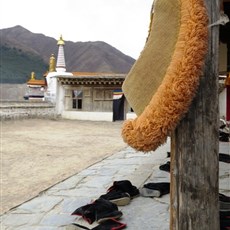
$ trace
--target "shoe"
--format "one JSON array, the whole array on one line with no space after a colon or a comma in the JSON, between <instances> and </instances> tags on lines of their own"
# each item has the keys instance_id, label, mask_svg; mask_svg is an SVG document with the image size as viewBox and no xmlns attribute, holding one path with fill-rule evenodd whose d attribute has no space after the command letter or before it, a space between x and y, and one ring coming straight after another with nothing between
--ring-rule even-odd
<instances>
[{"instance_id":1,"label":"shoe","mask_svg":"<svg viewBox=\"0 0 230 230\"><path fill-rule=\"evenodd\" d=\"M167 172L170 172L170 161L168 161L168 162L164 164L159 166L159 169Z\"/></svg>"},{"instance_id":2,"label":"shoe","mask_svg":"<svg viewBox=\"0 0 230 230\"><path fill-rule=\"evenodd\" d=\"M77 217L73 223L66 226L65 230L76 230L89 229L93 229L93 228L98 226L100 224L96 222L92 223L91 224L86 221L81 217Z\"/></svg>"},{"instance_id":3,"label":"shoe","mask_svg":"<svg viewBox=\"0 0 230 230\"><path fill-rule=\"evenodd\" d=\"M170 191L170 183L168 182L161 182L157 183L148 183L144 185L142 189L140 189L140 192L142 196L147 197L161 197L161 196L169 193Z\"/></svg>"},{"instance_id":4,"label":"shoe","mask_svg":"<svg viewBox=\"0 0 230 230\"><path fill-rule=\"evenodd\" d=\"M170 158L171 156L171 152L167 152L167 158Z\"/></svg>"},{"instance_id":5,"label":"shoe","mask_svg":"<svg viewBox=\"0 0 230 230\"><path fill-rule=\"evenodd\" d=\"M118 190L119 191L113 190L110 191L106 194L100 196L100 198L102 198L108 200L113 203L114 203L119 206L123 206L129 204L131 200L131 198L129 194Z\"/></svg>"},{"instance_id":6,"label":"shoe","mask_svg":"<svg viewBox=\"0 0 230 230\"><path fill-rule=\"evenodd\" d=\"M219 153L219 161L225 162L226 163L230 163L230 155L229 154Z\"/></svg>"},{"instance_id":7,"label":"shoe","mask_svg":"<svg viewBox=\"0 0 230 230\"><path fill-rule=\"evenodd\" d=\"M126 224L119 222L115 219L111 219L107 220L96 227L91 230L117 230L126 228Z\"/></svg>"},{"instance_id":8,"label":"shoe","mask_svg":"<svg viewBox=\"0 0 230 230\"><path fill-rule=\"evenodd\" d=\"M88 209L94 204L94 202L89 204L88 204L80 207L75 210L71 215L83 216L84 214L87 210Z\"/></svg>"},{"instance_id":9,"label":"shoe","mask_svg":"<svg viewBox=\"0 0 230 230\"><path fill-rule=\"evenodd\" d=\"M100 198L91 203L81 207L75 210L71 215L76 215L80 216L89 223L91 224L95 221L98 221L96 222L100 223L107 220L108 219L112 219L110 218L116 219L120 218L122 216L122 212L118 210L118 209L117 205L107 200Z\"/></svg>"},{"instance_id":10,"label":"shoe","mask_svg":"<svg viewBox=\"0 0 230 230\"><path fill-rule=\"evenodd\" d=\"M230 211L221 211L219 212L220 222L220 230L229 230L230 228Z\"/></svg>"},{"instance_id":11,"label":"shoe","mask_svg":"<svg viewBox=\"0 0 230 230\"><path fill-rule=\"evenodd\" d=\"M229 219L230 219L230 211L219 211L220 219L220 220Z\"/></svg>"},{"instance_id":12,"label":"shoe","mask_svg":"<svg viewBox=\"0 0 230 230\"><path fill-rule=\"evenodd\" d=\"M160 197L161 195L161 194L159 190L151 189L143 187L143 188L140 189L140 192L141 196L146 197Z\"/></svg>"},{"instance_id":13,"label":"shoe","mask_svg":"<svg viewBox=\"0 0 230 230\"><path fill-rule=\"evenodd\" d=\"M219 141L225 142L229 142L230 134L222 131L219 131Z\"/></svg>"},{"instance_id":14,"label":"shoe","mask_svg":"<svg viewBox=\"0 0 230 230\"><path fill-rule=\"evenodd\" d=\"M90 227L85 225L85 224L72 223L71 228L69 226L68 230L78 230L82 229L91 230L117 230L122 229L126 227L126 224L120 222L115 219L109 219L100 224L95 227L91 228Z\"/></svg>"},{"instance_id":15,"label":"shoe","mask_svg":"<svg viewBox=\"0 0 230 230\"><path fill-rule=\"evenodd\" d=\"M100 198L102 198L110 201L118 205L125 205L129 204L131 199L132 199L140 194L138 189L136 188L138 187L133 186L131 182L127 180L122 180L120 181L114 181L113 185L108 189L106 194L100 196Z\"/></svg>"},{"instance_id":16,"label":"shoe","mask_svg":"<svg viewBox=\"0 0 230 230\"><path fill-rule=\"evenodd\" d=\"M230 230L230 220L223 220L225 221L220 221L220 230Z\"/></svg>"},{"instance_id":17,"label":"shoe","mask_svg":"<svg viewBox=\"0 0 230 230\"><path fill-rule=\"evenodd\" d=\"M230 211L230 197L227 196L223 194L219 193L219 200L220 210L223 211Z\"/></svg>"}]
</instances>

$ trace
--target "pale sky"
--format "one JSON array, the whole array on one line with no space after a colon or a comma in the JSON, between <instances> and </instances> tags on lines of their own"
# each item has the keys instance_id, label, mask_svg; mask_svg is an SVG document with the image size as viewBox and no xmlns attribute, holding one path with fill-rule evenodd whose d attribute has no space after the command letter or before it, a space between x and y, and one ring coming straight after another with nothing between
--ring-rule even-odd
<instances>
[{"instance_id":1,"label":"pale sky","mask_svg":"<svg viewBox=\"0 0 230 230\"><path fill-rule=\"evenodd\" d=\"M125 54L137 59L144 46L148 31L150 20L150 13L153 1L154 0L62 0L0 0L0 29L12 27L18 25L20 25L34 33L40 33L58 40L61 34L65 41L81 42L90 41L103 41L113 46Z\"/></svg>"}]
</instances>

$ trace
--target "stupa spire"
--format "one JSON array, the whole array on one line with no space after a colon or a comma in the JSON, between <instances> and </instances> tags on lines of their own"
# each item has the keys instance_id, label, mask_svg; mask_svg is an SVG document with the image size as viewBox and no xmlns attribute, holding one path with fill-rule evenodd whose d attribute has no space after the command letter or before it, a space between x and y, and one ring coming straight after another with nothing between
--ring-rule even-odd
<instances>
[{"instance_id":1,"label":"stupa spire","mask_svg":"<svg viewBox=\"0 0 230 230\"><path fill-rule=\"evenodd\" d=\"M61 34L59 41L58 39L57 45L59 46L58 50L58 54L56 67L56 71L59 72L66 72L65 56L64 55L64 47L65 43L62 37L62 36Z\"/></svg>"}]
</instances>

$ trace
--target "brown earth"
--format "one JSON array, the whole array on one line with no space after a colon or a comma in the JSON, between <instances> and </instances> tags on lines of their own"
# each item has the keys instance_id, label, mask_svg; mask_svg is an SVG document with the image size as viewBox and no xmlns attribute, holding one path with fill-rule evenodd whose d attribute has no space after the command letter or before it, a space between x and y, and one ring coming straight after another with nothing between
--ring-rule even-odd
<instances>
[{"instance_id":1,"label":"brown earth","mask_svg":"<svg viewBox=\"0 0 230 230\"><path fill-rule=\"evenodd\" d=\"M88 121L66 120L53 120L31 119L27 120L1 121L1 126L1 214L18 205L36 196L42 191L59 182L75 174L85 168L120 150L126 146L121 137L121 130L122 122L98 122Z\"/></svg>"}]
</instances>

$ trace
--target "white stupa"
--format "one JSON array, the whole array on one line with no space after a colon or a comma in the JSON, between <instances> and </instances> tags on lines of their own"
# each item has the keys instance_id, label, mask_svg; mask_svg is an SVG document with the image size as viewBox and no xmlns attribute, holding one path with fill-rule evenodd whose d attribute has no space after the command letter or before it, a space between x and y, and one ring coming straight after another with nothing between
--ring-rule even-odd
<instances>
[{"instance_id":1,"label":"white stupa","mask_svg":"<svg viewBox=\"0 0 230 230\"><path fill-rule=\"evenodd\" d=\"M47 90L45 94L45 100L54 103L56 103L56 99L57 95L56 96L57 90L57 77L60 76L73 76L73 74L69 72L66 72L66 68L64 51L64 47L65 43L61 35L60 38L57 43L58 47L58 54L56 68L55 70L55 58L53 54L51 55L50 59L49 68L49 72L47 76L46 75L47 86Z\"/></svg>"}]
</instances>

